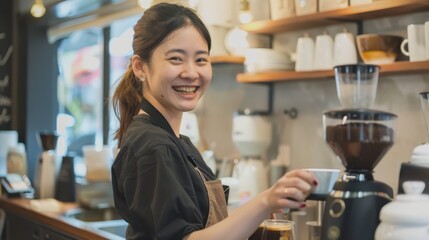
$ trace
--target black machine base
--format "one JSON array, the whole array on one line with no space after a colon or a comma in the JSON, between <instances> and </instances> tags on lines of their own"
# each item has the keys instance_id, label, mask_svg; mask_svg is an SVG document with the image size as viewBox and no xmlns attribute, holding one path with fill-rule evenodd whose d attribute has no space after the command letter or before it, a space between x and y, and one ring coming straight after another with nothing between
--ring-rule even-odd
<instances>
[{"instance_id":1,"label":"black machine base","mask_svg":"<svg viewBox=\"0 0 429 240\"><path fill-rule=\"evenodd\" d=\"M331 195L327 197L322 224L322 240L370 240L374 239L375 231L379 223L379 214L382 207L386 204L390 202L393 197L393 190L387 185L381 182L373 181L365 181L363 182L337 182Z\"/></svg>"}]
</instances>

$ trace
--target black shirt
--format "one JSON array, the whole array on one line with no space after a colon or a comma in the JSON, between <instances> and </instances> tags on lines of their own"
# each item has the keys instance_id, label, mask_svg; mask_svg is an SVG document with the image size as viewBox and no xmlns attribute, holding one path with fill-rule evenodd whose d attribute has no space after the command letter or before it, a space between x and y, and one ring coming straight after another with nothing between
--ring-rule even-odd
<instances>
[{"instance_id":1,"label":"black shirt","mask_svg":"<svg viewBox=\"0 0 429 240\"><path fill-rule=\"evenodd\" d=\"M201 178L191 164L196 164L208 180L212 180L216 178L203 160L198 151L186 136L176 137L165 119L153 119L163 117L156 111L158 116L139 115L134 117L132 122L127 130L119 153L112 166L112 177L115 205L121 215L129 224L127 231L127 239L181 239L188 234L196 230L203 229L207 219L209 209L207 191Z\"/></svg>"}]
</instances>

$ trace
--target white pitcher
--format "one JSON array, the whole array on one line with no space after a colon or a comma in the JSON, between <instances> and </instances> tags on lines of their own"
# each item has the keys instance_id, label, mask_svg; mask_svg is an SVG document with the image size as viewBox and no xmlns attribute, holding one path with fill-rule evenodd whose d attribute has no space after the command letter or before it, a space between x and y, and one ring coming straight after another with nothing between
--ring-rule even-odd
<instances>
[{"instance_id":1,"label":"white pitcher","mask_svg":"<svg viewBox=\"0 0 429 240\"><path fill-rule=\"evenodd\" d=\"M312 71L313 69L314 55L314 41L308 34L304 34L304 36L299 38L297 42L296 53L296 59L295 70L298 71Z\"/></svg>"},{"instance_id":2,"label":"white pitcher","mask_svg":"<svg viewBox=\"0 0 429 240\"><path fill-rule=\"evenodd\" d=\"M355 38L353 34L349 32L345 29L343 32L339 33L336 34L334 42L334 64L335 66L340 65L351 64L355 64L358 62L356 45L355 42Z\"/></svg>"},{"instance_id":3,"label":"white pitcher","mask_svg":"<svg viewBox=\"0 0 429 240\"><path fill-rule=\"evenodd\" d=\"M325 32L325 33L316 37L315 49L314 58L314 69L317 70L325 70L332 69L333 67L333 44L334 46L333 40L331 36Z\"/></svg>"}]
</instances>

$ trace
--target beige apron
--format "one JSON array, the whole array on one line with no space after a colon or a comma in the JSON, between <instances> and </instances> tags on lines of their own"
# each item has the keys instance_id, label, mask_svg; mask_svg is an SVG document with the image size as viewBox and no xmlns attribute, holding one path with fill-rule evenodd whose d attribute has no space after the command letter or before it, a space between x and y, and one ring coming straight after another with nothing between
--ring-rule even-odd
<instances>
[{"instance_id":1,"label":"beige apron","mask_svg":"<svg viewBox=\"0 0 429 240\"><path fill-rule=\"evenodd\" d=\"M220 180L214 180L206 181L204 176L192 161L192 157L188 162L197 172L200 176L206 187L208 193L209 201L209 210L208 219L206 223L206 227L213 225L218 222L227 217L227 209L224 191ZM149 102L143 98L141 104L141 109L151 117L151 120L153 117L153 124L161 127L174 136L176 135L168 122L158 110ZM186 152L186 148L183 147L180 141L176 141L178 148L183 152L184 156L191 157Z\"/></svg>"},{"instance_id":2,"label":"beige apron","mask_svg":"<svg viewBox=\"0 0 429 240\"><path fill-rule=\"evenodd\" d=\"M194 168L200 176L206 188L208 194L209 202L209 212L207 220L205 227L209 227L224 219L228 216L227 207L224 190L220 179L207 181L204 176L196 166Z\"/></svg>"},{"instance_id":3,"label":"beige apron","mask_svg":"<svg viewBox=\"0 0 429 240\"><path fill-rule=\"evenodd\" d=\"M211 226L220 221L226 218L228 214L227 211L227 206L223 187L220 180L218 178L217 180L207 181L204 182L208 193L209 201L209 212L207 220L205 227L207 227Z\"/></svg>"}]
</instances>

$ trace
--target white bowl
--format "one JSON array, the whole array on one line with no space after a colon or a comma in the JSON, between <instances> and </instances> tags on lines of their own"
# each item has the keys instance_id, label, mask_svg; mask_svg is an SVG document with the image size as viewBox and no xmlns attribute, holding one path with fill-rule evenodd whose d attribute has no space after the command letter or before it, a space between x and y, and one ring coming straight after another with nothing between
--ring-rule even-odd
<instances>
[{"instance_id":1,"label":"white bowl","mask_svg":"<svg viewBox=\"0 0 429 240\"><path fill-rule=\"evenodd\" d=\"M253 73L270 71L283 70L289 70L293 69L294 65L292 64L277 64L271 63L273 64L254 63L244 63L246 72Z\"/></svg>"},{"instance_id":2,"label":"white bowl","mask_svg":"<svg viewBox=\"0 0 429 240\"><path fill-rule=\"evenodd\" d=\"M282 52L269 48L249 48L245 50L244 58L245 56L245 62L253 62L269 64L287 64L291 62L290 57L287 53Z\"/></svg>"}]
</instances>

